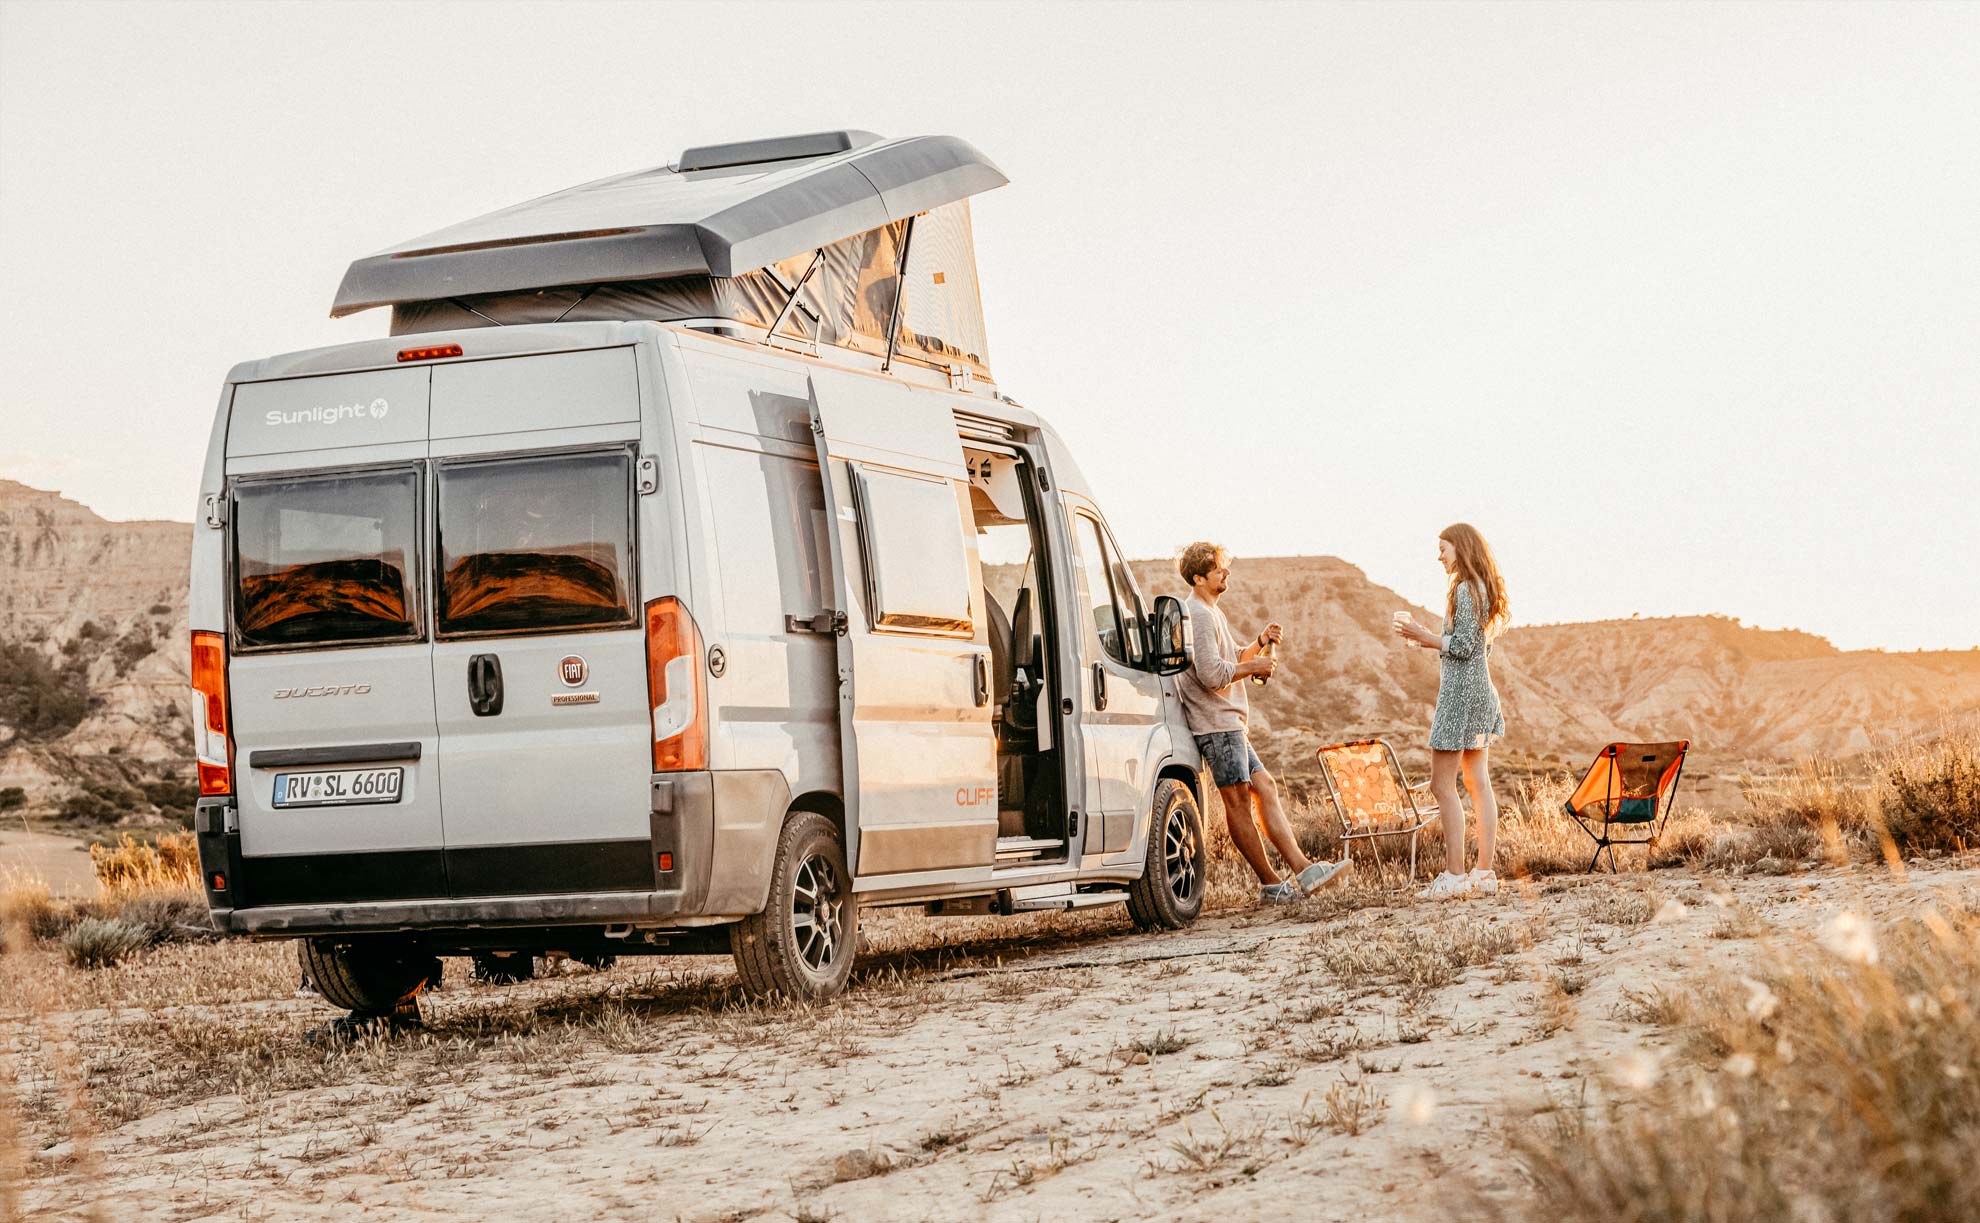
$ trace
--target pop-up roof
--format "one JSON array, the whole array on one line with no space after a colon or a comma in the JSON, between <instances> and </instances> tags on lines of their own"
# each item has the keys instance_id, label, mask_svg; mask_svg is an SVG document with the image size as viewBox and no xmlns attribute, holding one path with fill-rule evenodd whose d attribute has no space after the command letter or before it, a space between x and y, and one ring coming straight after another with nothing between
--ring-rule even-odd
<instances>
[{"instance_id":1,"label":"pop-up roof","mask_svg":"<svg viewBox=\"0 0 1980 1223\"><path fill-rule=\"evenodd\" d=\"M971 144L953 137L925 136L893 140L849 130L687 149L674 164L586 183L440 230L351 263L336 296L333 318L384 305L394 306L393 334L482 325L605 318L734 319L796 340L883 351L891 323L899 352L941 364L965 364L987 375L967 198L1009 180Z\"/></svg>"}]
</instances>

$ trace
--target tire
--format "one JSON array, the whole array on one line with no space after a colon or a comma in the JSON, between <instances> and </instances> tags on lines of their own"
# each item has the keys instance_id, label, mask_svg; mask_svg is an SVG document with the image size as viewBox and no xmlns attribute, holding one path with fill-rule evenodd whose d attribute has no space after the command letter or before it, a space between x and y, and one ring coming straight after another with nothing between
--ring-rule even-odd
<instances>
[{"instance_id":1,"label":"tire","mask_svg":"<svg viewBox=\"0 0 1980 1223\"><path fill-rule=\"evenodd\" d=\"M473 979L493 985L509 985L532 979L537 975L534 956L526 952L475 952L471 958Z\"/></svg>"},{"instance_id":2,"label":"tire","mask_svg":"<svg viewBox=\"0 0 1980 1223\"><path fill-rule=\"evenodd\" d=\"M858 952L858 916L838 829L824 815L803 811L790 814L780 834L766 908L730 927L731 952L745 991L756 996L778 995L797 1002L828 999L843 991Z\"/></svg>"},{"instance_id":3,"label":"tire","mask_svg":"<svg viewBox=\"0 0 1980 1223\"><path fill-rule=\"evenodd\" d=\"M302 971L325 1001L343 1009L365 1015L390 1015L413 1003L416 996L440 978L440 961L408 942L381 937L347 942L319 938L301 940L298 945Z\"/></svg>"},{"instance_id":4,"label":"tire","mask_svg":"<svg viewBox=\"0 0 1980 1223\"><path fill-rule=\"evenodd\" d=\"M1127 907L1134 923L1143 930L1178 929L1194 921L1202 909L1207 883L1207 856L1198 806L1188 786L1178 780L1166 777L1156 787L1143 875L1129 886Z\"/></svg>"}]
</instances>

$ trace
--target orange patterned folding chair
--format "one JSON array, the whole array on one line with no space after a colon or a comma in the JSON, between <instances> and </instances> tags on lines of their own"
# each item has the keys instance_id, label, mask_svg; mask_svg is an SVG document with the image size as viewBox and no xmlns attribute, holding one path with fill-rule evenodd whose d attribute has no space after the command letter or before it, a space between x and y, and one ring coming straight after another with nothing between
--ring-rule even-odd
<instances>
[{"instance_id":1,"label":"orange patterned folding chair","mask_svg":"<svg viewBox=\"0 0 1980 1223\"><path fill-rule=\"evenodd\" d=\"M1593 872L1606 849L1613 874L1617 869L1613 848L1617 844L1650 844L1657 840L1668 817L1688 747L1688 739L1661 743L1614 743L1603 748L1563 808L1596 843L1596 850L1588 869ZM1643 836L1614 836L1617 825L1646 832Z\"/></svg>"},{"instance_id":2,"label":"orange patterned folding chair","mask_svg":"<svg viewBox=\"0 0 1980 1223\"><path fill-rule=\"evenodd\" d=\"M1409 786L1394 750L1382 739L1369 739L1324 746L1317 753L1326 794L1340 822L1344 858L1354 840L1370 840L1380 864L1375 838L1407 835L1410 839L1410 878L1415 878L1418 833L1439 815L1438 805L1427 796L1428 781Z\"/></svg>"}]
</instances>

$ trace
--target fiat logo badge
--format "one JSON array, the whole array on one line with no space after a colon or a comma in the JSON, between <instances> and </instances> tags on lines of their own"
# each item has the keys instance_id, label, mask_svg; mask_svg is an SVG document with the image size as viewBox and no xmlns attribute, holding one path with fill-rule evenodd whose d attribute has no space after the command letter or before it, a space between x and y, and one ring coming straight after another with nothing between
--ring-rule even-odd
<instances>
[{"instance_id":1,"label":"fiat logo badge","mask_svg":"<svg viewBox=\"0 0 1980 1223\"><path fill-rule=\"evenodd\" d=\"M583 684L588 676L588 665L582 656L570 655L561 659L559 665L560 678L566 686L575 687Z\"/></svg>"}]
</instances>

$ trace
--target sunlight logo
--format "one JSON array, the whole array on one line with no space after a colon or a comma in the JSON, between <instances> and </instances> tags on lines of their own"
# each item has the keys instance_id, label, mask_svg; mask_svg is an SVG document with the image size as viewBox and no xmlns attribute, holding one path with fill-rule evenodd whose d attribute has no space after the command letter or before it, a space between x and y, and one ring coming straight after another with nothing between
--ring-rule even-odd
<instances>
[{"instance_id":1,"label":"sunlight logo","mask_svg":"<svg viewBox=\"0 0 1980 1223\"><path fill-rule=\"evenodd\" d=\"M271 410L264 414L267 426L276 427L287 425L304 424L333 426L344 422L364 419L381 420L389 413L389 403L384 397L375 398L367 405L362 403L342 404L326 407L313 407L291 411Z\"/></svg>"}]
</instances>

